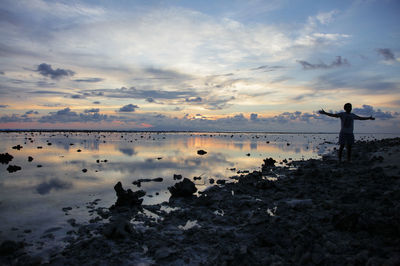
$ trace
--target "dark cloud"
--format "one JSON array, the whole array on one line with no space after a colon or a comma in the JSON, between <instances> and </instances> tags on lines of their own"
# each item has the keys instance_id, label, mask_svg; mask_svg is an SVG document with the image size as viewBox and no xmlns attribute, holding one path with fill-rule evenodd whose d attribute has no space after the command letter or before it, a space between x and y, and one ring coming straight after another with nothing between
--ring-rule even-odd
<instances>
[{"instance_id":1,"label":"dark cloud","mask_svg":"<svg viewBox=\"0 0 400 266\"><path fill-rule=\"evenodd\" d=\"M36 190L39 194L44 195L49 193L53 190L59 191L57 190L63 190L72 188L72 183L57 179L58 178L53 178L46 182L44 182L40 184L36 187Z\"/></svg>"},{"instance_id":2,"label":"dark cloud","mask_svg":"<svg viewBox=\"0 0 400 266\"><path fill-rule=\"evenodd\" d=\"M100 104L102 102L98 101L94 101L93 104Z\"/></svg>"},{"instance_id":3,"label":"dark cloud","mask_svg":"<svg viewBox=\"0 0 400 266\"><path fill-rule=\"evenodd\" d=\"M120 112L135 112L136 109L139 108L137 105L129 104L127 105L126 105L120 108L119 111Z\"/></svg>"},{"instance_id":4,"label":"dark cloud","mask_svg":"<svg viewBox=\"0 0 400 266\"><path fill-rule=\"evenodd\" d=\"M105 79L99 78L87 78L85 79L76 79L73 81L78 82L82 82L95 83L103 81Z\"/></svg>"},{"instance_id":5,"label":"dark cloud","mask_svg":"<svg viewBox=\"0 0 400 266\"><path fill-rule=\"evenodd\" d=\"M63 77L73 76L76 73L71 70L65 69L56 68L58 69L53 69L51 65L49 64L43 63L39 65L38 66L36 71L40 73L40 74L44 76L49 77L52 79L59 79Z\"/></svg>"},{"instance_id":6,"label":"dark cloud","mask_svg":"<svg viewBox=\"0 0 400 266\"><path fill-rule=\"evenodd\" d=\"M258 114L254 113L253 112L250 116L250 120L252 121L256 121L258 118Z\"/></svg>"},{"instance_id":7,"label":"dark cloud","mask_svg":"<svg viewBox=\"0 0 400 266\"><path fill-rule=\"evenodd\" d=\"M304 70L323 69L327 69L344 66L348 66L350 65L347 59L342 59L342 57L337 55L336 60L335 60L330 64L328 65L322 62L318 64L313 64L306 61L301 60L297 60L298 63L302 65Z\"/></svg>"},{"instance_id":8,"label":"dark cloud","mask_svg":"<svg viewBox=\"0 0 400 266\"><path fill-rule=\"evenodd\" d=\"M5 75L5 72L1 71L0 70L0 75Z\"/></svg>"},{"instance_id":9,"label":"dark cloud","mask_svg":"<svg viewBox=\"0 0 400 266\"><path fill-rule=\"evenodd\" d=\"M255 68L253 68L249 70L255 71L262 70L264 72L269 72L274 71L278 69L284 68L283 66L279 66L275 65L276 66L262 65L264 66L260 66Z\"/></svg>"},{"instance_id":10,"label":"dark cloud","mask_svg":"<svg viewBox=\"0 0 400 266\"><path fill-rule=\"evenodd\" d=\"M353 113L363 116L369 116L371 115L377 119L382 120L386 120L394 118L399 115L397 113L389 112L388 111L384 112L379 109L375 110L372 106L368 105L363 105L362 108L355 108L353 109Z\"/></svg>"},{"instance_id":11,"label":"dark cloud","mask_svg":"<svg viewBox=\"0 0 400 266\"><path fill-rule=\"evenodd\" d=\"M384 60L389 61L397 60L395 58L395 57L394 53L388 48L379 48L377 49L376 49L378 53L384 57Z\"/></svg>"},{"instance_id":12,"label":"dark cloud","mask_svg":"<svg viewBox=\"0 0 400 266\"><path fill-rule=\"evenodd\" d=\"M39 91L33 91L29 93L40 94L65 94L65 93L57 91L41 90L37 90Z\"/></svg>"},{"instance_id":13,"label":"dark cloud","mask_svg":"<svg viewBox=\"0 0 400 266\"><path fill-rule=\"evenodd\" d=\"M150 97L149 97L147 98L146 99L147 102L152 103L156 101L152 98Z\"/></svg>"},{"instance_id":14,"label":"dark cloud","mask_svg":"<svg viewBox=\"0 0 400 266\"><path fill-rule=\"evenodd\" d=\"M160 79L181 79L179 80L185 79L189 79L193 78L189 75L172 70L170 70L154 68L150 67L152 68L145 68L144 71L147 74L151 76L151 78Z\"/></svg>"},{"instance_id":15,"label":"dark cloud","mask_svg":"<svg viewBox=\"0 0 400 266\"><path fill-rule=\"evenodd\" d=\"M27 117L27 116L22 115L22 116L15 114L11 114L13 115L5 115L1 117L0 118L0 123L5 123L22 122L32 122L32 119Z\"/></svg>"},{"instance_id":16,"label":"dark cloud","mask_svg":"<svg viewBox=\"0 0 400 266\"><path fill-rule=\"evenodd\" d=\"M108 120L113 118L106 115L101 114L97 112L81 113L77 113L73 111L68 107L67 108L60 110L56 112L52 112L48 115L44 116L41 117L38 121L42 123L59 123L82 122L98 122Z\"/></svg>"},{"instance_id":17,"label":"dark cloud","mask_svg":"<svg viewBox=\"0 0 400 266\"><path fill-rule=\"evenodd\" d=\"M74 94L76 95L71 95L70 98L75 99L83 99L86 97L84 95Z\"/></svg>"},{"instance_id":18,"label":"dark cloud","mask_svg":"<svg viewBox=\"0 0 400 266\"><path fill-rule=\"evenodd\" d=\"M6 108L10 105L5 105L1 104L0 107L1 108Z\"/></svg>"},{"instance_id":19,"label":"dark cloud","mask_svg":"<svg viewBox=\"0 0 400 266\"><path fill-rule=\"evenodd\" d=\"M31 110L26 112L25 111L25 115L35 114L39 114L39 112L37 111Z\"/></svg>"},{"instance_id":20,"label":"dark cloud","mask_svg":"<svg viewBox=\"0 0 400 266\"><path fill-rule=\"evenodd\" d=\"M88 109L84 110L84 113L99 113L100 109L98 108L91 108L93 109Z\"/></svg>"}]
</instances>

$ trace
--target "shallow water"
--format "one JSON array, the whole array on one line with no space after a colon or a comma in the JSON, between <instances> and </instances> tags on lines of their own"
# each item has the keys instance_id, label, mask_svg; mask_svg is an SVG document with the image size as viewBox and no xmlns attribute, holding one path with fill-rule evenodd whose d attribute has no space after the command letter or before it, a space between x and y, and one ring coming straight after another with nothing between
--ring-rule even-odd
<instances>
[{"instance_id":1,"label":"shallow water","mask_svg":"<svg viewBox=\"0 0 400 266\"><path fill-rule=\"evenodd\" d=\"M0 153L8 152L15 158L8 164L21 166L22 170L12 173L6 170L8 165L0 164L0 214L2 222L0 224L0 240L9 239L27 240L36 244L31 248L40 251L62 246L61 238L65 237L65 232L72 229L66 220L73 218L79 222L86 222L90 219L88 203L100 198L96 206L109 207L115 202L116 198L113 187L118 181L122 182L124 188L139 189L131 183L142 178L163 178L163 182L154 182L142 183L141 189L147 192L143 204L153 204L167 201L170 195L167 188L176 182L173 178L173 174L180 174L193 180L193 177L202 177L194 182L200 191L208 187L210 179L224 179L230 181L229 177L237 175L237 171L246 171L260 170L264 158L271 157L280 162L285 159L294 160L317 158L326 153L331 152L337 141L337 134L283 134L261 133L185 133L72 132L0 132ZM373 135L356 135L356 138L368 140L395 137L387 134ZM54 238L43 238L49 228ZM24 146L21 150L12 149L17 144ZM199 149L207 151L205 155L196 154ZM71 211L62 211L66 207L72 207ZM28 156L33 157L33 161L28 162ZM28 229L32 232L23 232Z\"/></svg>"}]
</instances>

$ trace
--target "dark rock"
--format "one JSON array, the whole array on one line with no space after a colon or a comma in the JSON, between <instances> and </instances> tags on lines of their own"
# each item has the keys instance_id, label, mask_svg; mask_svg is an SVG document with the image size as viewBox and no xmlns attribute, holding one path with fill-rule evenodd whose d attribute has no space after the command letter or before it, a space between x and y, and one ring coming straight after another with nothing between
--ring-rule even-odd
<instances>
[{"instance_id":1,"label":"dark rock","mask_svg":"<svg viewBox=\"0 0 400 266\"><path fill-rule=\"evenodd\" d=\"M0 255L4 256L7 255L11 255L23 247L23 243L19 242L17 242L10 240L5 240L5 241L1 243L0 248Z\"/></svg>"},{"instance_id":2,"label":"dark rock","mask_svg":"<svg viewBox=\"0 0 400 266\"><path fill-rule=\"evenodd\" d=\"M13 156L7 153L3 154L0 154L0 163L3 164L8 164L13 158Z\"/></svg>"},{"instance_id":3,"label":"dark rock","mask_svg":"<svg viewBox=\"0 0 400 266\"><path fill-rule=\"evenodd\" d=\"M33 161L33 157L29 156L28 159L29 162L32 162Z\"/></svg>"},{"instance_id":4,"label":"dark rock","mask_svg":"<svg viewBox=\"0 0 400 266\"><path fill-rule=\"evenodd\" d=\"M217 184L222 185L226 183L226 180L222 180L220 179L216 181Z\"/></svg>"},{"instance_id":5,"label":"dark rock","mask_svg":"<svg viewBox=\"0 0 400 266\"><path fill-rule=\"evenodd\" d=\"M130 189L124 190L120 181L114 187L115 192L116 190L117 199L116 203L111 207L137 207L141 205L144 200L139 198L143 197L146 193L146 192L142 190L136 191L134 192Z\"/></svg>"},{"instance_id":6,"label":"dark rock","mask_svg":"<svg viewBox=\"0 0 400 266\"><path fill-rule=\"evenodd\" d=\"M119 239L128 237L134 233L136 233L135 232L132 226L128 220L121 218L111 222L110 223L105 225L102 231L103 235L108 238L113 239Z\"/></svg>"},{"instance_id":7,"label":"dark rock","mask_svg":"<svg viewBox=\"0 0 400 266\"><path fill-rule=\"evenodd\" d=\"M184 178L183 181L177 183L173 186L168 188L173 197L185 197L192 196L197 190L196 186L195 185L192 181L187 178Z\"/></svg>"},{"instance_id":8,"label":"dark rock","mask_svg":"<svg viewBox=\"0 0 400 266\"><path fill-rule=\"evenodd\" d=\"M263 168L266 167L274 167L276 162L273 158L270 158L262 160L264 161Z\"/></svg>"},{"instance_id":9,"label":"dark rock","mask_svg":"<svg viewBox=\"0 0 400 266\"><path fill-rule=\"evenodd\" d=\"M193 180L197 181L195 180L201 180L201 177L193 177Z\"/></svg>"},{"instance_id":10,"label":"dark rock","mask_svg":"<svg viewBox=\"0 0 400 266\"><path fill-rule=\"evenodd\" d=\"M78 148L77 152L81 152L80 148L79 150Z\"/></svg>"},{"instance_id":11,"label":"dark rock","mask_svg":"<svg viewBox=\"0 0 400 266\"><path fill-rule=\"evenodd\" d=\"M252 154L248 153L247 152L246 156L250 156Z\"/></svg>"},{"instance_id":12,"label":"dark rock","mask_svg":"<svg viewBox=\"0 0 400 266\"><path fill-rule=\"evenodd\" d=\"M83 171L81 172L86 173L87 171L87 169L85 168L81 170Z\"/></svg>"},{"instance_id":13,"label":"dark rock","mask_svg":"<svg viewBox=\"0 0 400 266\"><path fill-rule=\"evenodd\" d=\"M11 173L18 171L22 169L20 166L13 165L9 165L7 169L8 172Z\"/></svg>"},{"instance_id":14,"label":"dark rock","mask_svg":"<svg viewBox=\"0 0 400 266\"><path fill-rule=\"evenodd\" d=\"M41 168L43 166L39 164L39 165L36 166L39 168Z\"/></svg>"},{"instance_id":15,"label":"dark rock","mask_svg":"<svg viewBox=\"0 0 400 266\"><path fill-rule=\"evenodd\" d=\"M214 184L215 180L211 178L210 180L209 178L209 182L210 184Z\"/></svg>"},{"instance_id":16,"label":"dark rock","mask_svg":"<svg viewBox=\"0 0 400 266\"><path fill-rule=\"evenodd\" d=\"M182 175L176 174L174 174L173 179L176 180L181 180L182 179Z\"/></svg>"},{"instance_id":17,"label":"dark rock","mask_svg":"<svg viewBox=\"0 0 400 266\"><path fill-rule=\"evenodd\" d=\"M38 146L37 149L42 149L42 146Z\"/></svg>"},{"instance_id":18,"label":"dark rock","mask_svg":"<svg viewBox=\"0 0 400 266\"><path fill-rule=\"evenodd\" d=\"M197 153L199 155L203 155L207 154L207 152L203 150L198 150Z\"/></svg>"},{"instance_id":19,"label":"dark rock","mask_svg":"<svg viewBox=\"0 0 400 266\"><path fill-rule=\"evenodd\" d=\"M18 145L12 147L12 149L14 149L19 150L23 148L23 146L22 146L18 144Z\"/></svg>"}]
</instances>

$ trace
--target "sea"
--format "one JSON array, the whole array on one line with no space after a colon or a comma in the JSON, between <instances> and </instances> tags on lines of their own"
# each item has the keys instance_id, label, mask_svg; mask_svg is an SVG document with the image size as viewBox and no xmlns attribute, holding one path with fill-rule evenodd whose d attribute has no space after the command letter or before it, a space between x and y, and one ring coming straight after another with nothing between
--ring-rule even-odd
<instances>
[{"instance_id":1,"label":"sea","mask_svg":"<svg viewBox=\"0 0 400 266\"><path fill-rule=\"evenodd\" d=\"M52 131L48 132L34 131L15 131L13 132L0 132L0 153L13 155L13 159L7 164L0 164L0 243L5 240L24 241L32 244L26 248L34 254L41 255L55 253L64 246L67 232L74 229L68 220L75 219L77 223L88 223L94 217L93 206L109 208L117 200L113 186L120 181L125 189L142 190L146 192L143 204L158 204L169 200L170 194L167 188L177 183L173 175L179 175L194 180L199 192L216 184L211 181L224 180L228 182L236 182L231 177L261 169L263 159L271 157L277 161L277 166L286 166L295 160L319 159L324 155L332 153L337 146L338 133L269 133L235 132L134 132ZM399 136L392 134L356 134L356 140L372 140ZM142 179L152 179L162 177L162 182L141 182L140 188L132 182ZM7 170L11 164L22 168L12 173ZM204 150L205 154L199 155L198 150Z\"/></svg>"}]
</instances>

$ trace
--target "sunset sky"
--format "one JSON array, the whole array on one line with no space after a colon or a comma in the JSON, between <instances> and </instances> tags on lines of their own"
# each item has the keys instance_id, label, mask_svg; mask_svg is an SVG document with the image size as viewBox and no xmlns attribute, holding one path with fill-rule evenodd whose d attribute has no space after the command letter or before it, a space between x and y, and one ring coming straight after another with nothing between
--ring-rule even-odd
<instances>
[{"instance_id":1,"label":"sunset sky","mask_svg":"<svg viewBox=\"0 0 400 266\"><path fill-rule=\"evenodd\" d=\"M399 0L319 1L256 1L127 1L88 1L0 0L0 129L72 129L262 131L338 132L341 124L336 119L316 114L321 108L334 112L341 111L345 102L352 102L354 113L364 116L375 115L376 121L356 121L355 132L375 132L400 133L400 4Z\"/></svg>"}]
</instances>

